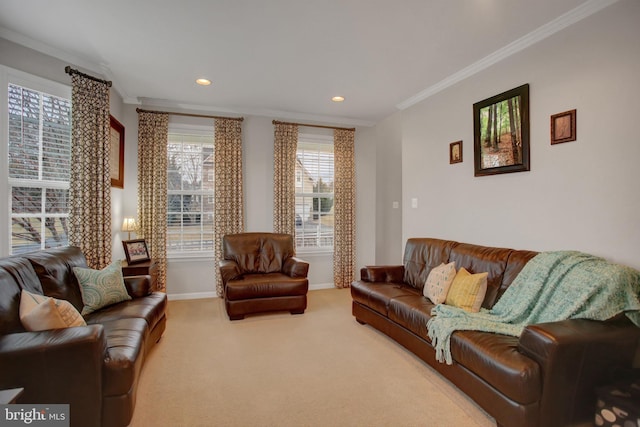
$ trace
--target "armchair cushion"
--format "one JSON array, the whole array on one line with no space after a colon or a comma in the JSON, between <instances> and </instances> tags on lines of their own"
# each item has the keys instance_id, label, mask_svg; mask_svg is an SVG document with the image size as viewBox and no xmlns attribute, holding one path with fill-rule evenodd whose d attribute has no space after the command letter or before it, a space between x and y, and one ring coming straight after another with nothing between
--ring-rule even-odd
<instances>
[{"instance_id":1,"label":"armchair cushion","mask_svg":"<svg viewBox=\"0 0 640 427\"><path fill-rule=\"evenodd\" d=\"M240 233L223 236L223 247L224 259L231 260L236 262L241 273L266 273L281 272L284 264L287 259L294 256L293 240L291 235L274 233Z\"/></svg>"}]
</instances>

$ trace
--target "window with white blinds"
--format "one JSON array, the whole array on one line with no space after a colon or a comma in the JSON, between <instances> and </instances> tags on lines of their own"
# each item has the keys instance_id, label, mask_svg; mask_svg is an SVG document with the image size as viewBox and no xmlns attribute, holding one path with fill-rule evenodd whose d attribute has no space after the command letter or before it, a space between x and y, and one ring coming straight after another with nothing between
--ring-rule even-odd
<instances>
[{"instance_id":1,"label":"window with white blinds","mask_svg":"<svg viewBox=\"0 0 640 427\"><path fill-rule=\"evenodd\" d=\"M328 250L333 249L334 211L334 155L332 139L311 138L300 135L297 148L295 179L296 193L295 211L296 239L296 248L301 251Z\"/></svg>"},{"instance_id":2,"label":"window with white blinds","mask_svg":"<svg viewBox=\"0 0 640 427\"><path fill-rule=\"evenodd\" d=\"M214 250L214 172L214 136L182 133L174 133L170 132L168 138L167 205L167 250L169 254L189 254L200 253Z\"/></svg>"},{"instance_id":3,"label":"window with white blinds","mask_svg":"<svg viewBox=\"0 0 640 427\"><path fill-rule=\"evenodd\" d=\"M8 83L8 175L7 180L10 190L10 215L11 225L10 252L14 254L58 246L68 245L68 200L71 148L71 100L15 84Z\"/></svg>"}]
</instances>

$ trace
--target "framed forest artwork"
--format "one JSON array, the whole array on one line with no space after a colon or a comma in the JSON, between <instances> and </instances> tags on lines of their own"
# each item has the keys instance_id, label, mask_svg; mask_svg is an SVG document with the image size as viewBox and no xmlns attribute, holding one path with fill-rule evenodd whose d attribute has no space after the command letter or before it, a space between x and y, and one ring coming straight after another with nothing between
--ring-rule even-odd
<instances>
[{"instance_id":1,"label":"framed forest artwork","mask_svg":"<svg viewBox=\"0 0 640 427\"><path fill-rule=\"evenodd\" d=\"M482 176L524 171L530 171L529 120L529 84L521 86L476 103L473 106L474 122L474 166L475 176Z\"/></svg>"}]
</instances>

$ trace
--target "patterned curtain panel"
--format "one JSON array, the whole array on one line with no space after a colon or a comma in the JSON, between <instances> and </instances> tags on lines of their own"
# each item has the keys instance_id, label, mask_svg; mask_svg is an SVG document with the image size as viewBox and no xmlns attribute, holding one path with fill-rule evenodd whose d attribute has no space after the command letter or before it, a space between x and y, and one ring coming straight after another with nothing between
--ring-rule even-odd
<instances>
[{"instance_id":1,"label":"patterned curtain panel","mask_svg":"<svg viewBox=\"0 0 640 427\"><path fill-rule=\"evenodd\" d=\"M69 243L81 248L87 259L88 267L95 269L102 269L111 263L111 196L110 173L110 141L109 86L103 82L96 81L74 73L72 77L72 138L69 201Z\"/></svg>"},{"instance_id":2,"label":"patterned curtain panel","mask_svg":"<svg viewBox=\"0 0 640 427\"><path fill-rule=\"evenodd\" d=\"M354 148L354 130L334 129L334 136L334 252L333 257L334 283L337 288L349 287L355 276L355 171Z\"/></svg>"},{"instance_id":3,"label":"patterned curtain panel","mask_svg":"<svg viewBox=\"0 0 640 427\"><path fill-rule=\"evenodd\" d=\"M290 124L276 123L274 133L274 200L273 223L273 231L277 233L284 233L289 234L295 237L295 178L296 156L298 137L298 126L294 124Z\"/></svg>"},{"instance_id":4,"label":"patterned curtain panel","mask_svg":"<svg viewBox=\"0 0 640 427\"><path fill-rule=\"evenodd\" d=\"M168 160L167 149L169 115L146 112L138 112L138 219L139 231L138 236L145 239L151 257L156 261L158 268L157 291L166 292L166 271L167 263L166 259L167 233L167 164Z\"/></svg>"},{"instance_id":5,"label":"patterned curtain panel","mask_svg":"<svg viewBox=\"0 0 640 427\"><path fill-rule=\"evenodd\" d=\"M217 264L222 258L222 237L227 234L244 232L244 210L242 160L242 144L241 121L232 119L215 119L214 175L214 200L215 208L214 217L215 223L214 240L216 267L216 291L218 296L223 296L222 282Z\"/></svg>"}]
</instances>

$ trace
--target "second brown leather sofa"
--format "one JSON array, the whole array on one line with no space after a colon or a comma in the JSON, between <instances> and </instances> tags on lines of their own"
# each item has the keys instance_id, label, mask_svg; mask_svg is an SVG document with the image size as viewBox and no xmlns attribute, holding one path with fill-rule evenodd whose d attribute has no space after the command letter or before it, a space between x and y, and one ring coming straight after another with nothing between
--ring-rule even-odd
<instances>
[{"instance_id":1,"label":"second brown leather sofa","mask_svg":"<svg viewBox=\"0 0 640 427\"><path fill-rule=\"evenodd\" d=\"M606 322L577 319L527 326L520 337L473 331L455 331L451 338L452 365L437 362L427 331L427 322L431 318L432 302L423 296L422 288L431 269L443 263L455 261L457 268L464 267L471 273L488 272L488 290L482 306L490 309L536 252L482 246L437 239L417 238L407 240L403 265L366 267L361 270L361 280L352 284L352 312L358 322L370 325L386 334L411 351L453 383L495 418L499 426L520 427L561 427L592 421L596 401L595 387L605 382L612 367L628 367L632 365L640 337L640 329L623 316Z\"/></svg>"}]
</instances>

